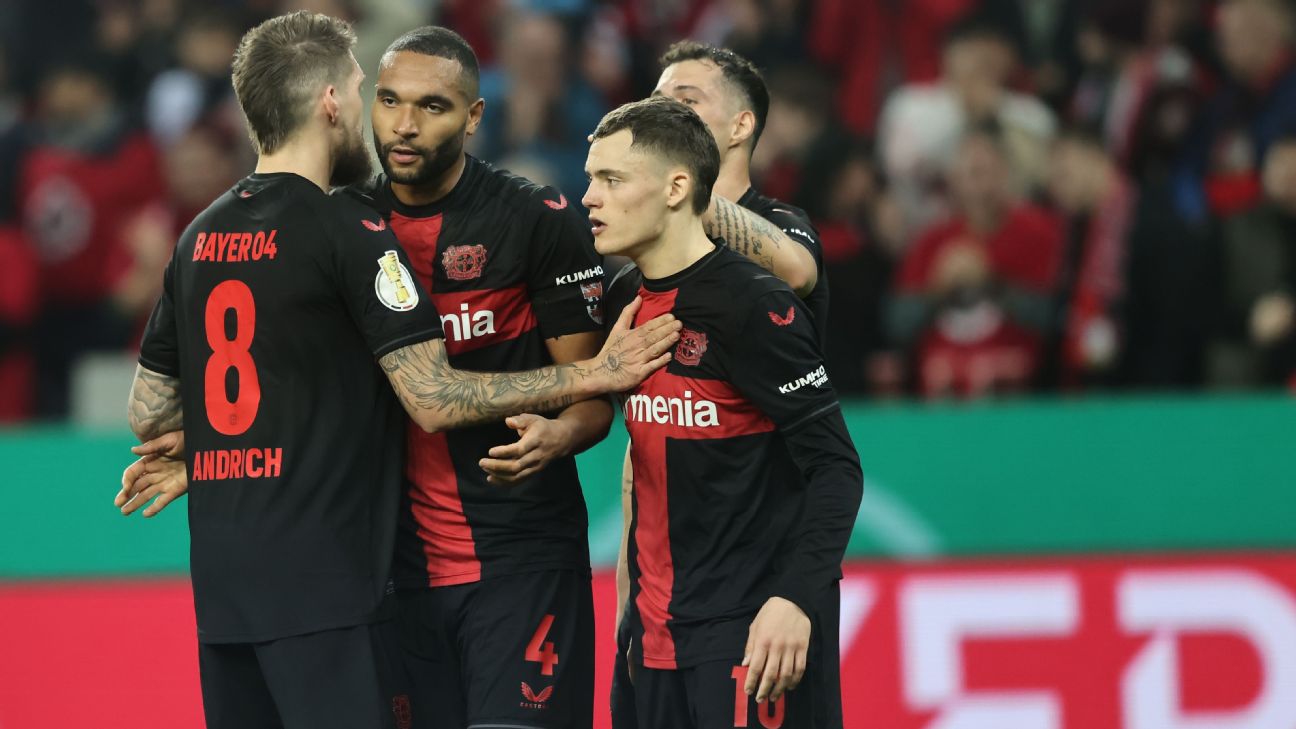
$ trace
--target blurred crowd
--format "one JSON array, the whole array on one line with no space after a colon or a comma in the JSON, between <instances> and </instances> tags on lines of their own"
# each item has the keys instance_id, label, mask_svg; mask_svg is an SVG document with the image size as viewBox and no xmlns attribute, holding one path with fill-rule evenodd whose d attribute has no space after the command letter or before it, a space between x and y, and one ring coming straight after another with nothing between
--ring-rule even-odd
<instances>
[{"instance_id":1,"label":"blurred crowd","mask_svg":"<svg viewBox=\"0 0 1296 729\"><path fill-rule=\"evenodd\" d=\"M431 22L455 28L473 44L482 63L486 118L469 149L478 156L581 198L586 136L605 111L654 88L659 53L684 37L729 46L763 69L772 94L771 114L752 166L760 190L806 209L822 236L831 296L829 369L841 392L879 397L964 398L1034 392L1090 393L1120 390L1253 388L1296 386L1296 9L1285 0L21 0L0 5L0 422L67 416L70 372L88 353L131 351L152 305L176 236L196 213L254 165L227 74L241 32L265 17L304 7L353 20L361 39L356 54L371 79L384 46L404 29Z\"/></svg>"}]
</instances>

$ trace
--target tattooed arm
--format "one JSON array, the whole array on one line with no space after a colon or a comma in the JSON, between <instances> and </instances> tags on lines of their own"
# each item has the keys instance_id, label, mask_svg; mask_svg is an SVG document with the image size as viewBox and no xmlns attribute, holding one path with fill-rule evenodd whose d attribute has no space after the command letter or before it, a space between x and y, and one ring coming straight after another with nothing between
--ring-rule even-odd
<instances>
[{"instance_id":1,"label":"tattooed arm","mask_svg":"<svg viewBox=\"0 0 1296 729\"><path fill-rule=\"evenodd\" d=\"M668 362L681 325L670 315L661 316L634 329L629 327L640 305L637 298L622 314L599 354L591 359L522 372L484 373L453 369L449 364L443 340L430 340L396 350L380 358L380 364L411 418L427 431L434 432L499 420L519 412L553 411L591 397L632 388Z\"/></svg>"},{"instance_id":2,"label":"tattooed arm","mask_svg":"<svg viewBox=\"0 0 1296 729\"><path fill-rule=\"evenodd\" d=\"M128 404L128 418L133 431L140 441L148 441L170 431L180 430L182 426L182 405L179 391L180 379L163 375L138 365Z\"/></svg>"},{"instance_id":3,"label":"tattooed arm","mask_svg":"<svg viewBox=\"0 0 1296 729\"><path fill-rule=\"evenodd\" d=\"M810 294L817 282L817 268L813 255L802 245L791 239L778 227L758 214L719 196L712 195L712 202L702 219L708 236L722 238L730 249L749 258L782 279L802 298Z\"/></svg>"}]
</instances>

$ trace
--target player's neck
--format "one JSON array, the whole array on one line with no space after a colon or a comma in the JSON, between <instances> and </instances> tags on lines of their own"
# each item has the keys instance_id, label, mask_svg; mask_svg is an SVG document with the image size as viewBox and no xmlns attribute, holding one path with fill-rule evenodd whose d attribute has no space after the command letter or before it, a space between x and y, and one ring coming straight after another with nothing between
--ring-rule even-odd
<instances>
[{"instance_id":1,"label":"player's neck","mask_svg":"<svg viewBox=\"0 0 1296 729\"><path fill-rule=\"evenodd\" d=\"M669 220L661 235L654 241L643 247L642 251L633 257L643 276L649 279L662 279L683 271L714 250L715 246L706 235L700 217L689 213L679 213Z\"/></svg>"},{"instance_id":2,"label":"player's neck","mask_svg":"<svg viewBox=\"0 0 1296 729\"><path fill-rule=\"evenodd\" d=\"M329 192L332 166L331 149L328 139L314 135L297 135L273 153L260 155L255 170L257 174L292 173L307 179L325 192Z\"/></svg>"},{"instance_id":3,"label":"player's neck","mask_svg":"<svg viewBox=\"0 0 1296 729\"><path fill-rule=\"evenodd\" d=\"M745 149L737 149L731 151L722 162L716 182L713 186L713 193L735 203L751 186L749 160Z\"/></svg>"},{"instance_id":4,"label":"player's neck","mask_svg":"<svg viewBox=\"0 0 1296 729\"><path fill-rule=\"evenodd\" d=\"M407 206L416 207L432 204L446 197L455 187L461 178L466 167L466 155L461 153L457 162L448 169L439 179L420 185L403 184L392 181L391 186L392 193L400 203Z\"/></svg>"}]
</instances>

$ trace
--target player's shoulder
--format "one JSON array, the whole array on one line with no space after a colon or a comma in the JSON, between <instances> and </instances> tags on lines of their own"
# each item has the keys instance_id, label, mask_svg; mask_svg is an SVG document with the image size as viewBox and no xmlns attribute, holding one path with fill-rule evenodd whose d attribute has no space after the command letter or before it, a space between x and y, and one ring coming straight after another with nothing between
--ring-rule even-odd
<instances>
[{"instance_id":1,"label":"player's shoulder","mask_svg":"<svg viewBox=\"0 0 1296 729\"><path fill-rule=\"evenodd\" d=\"M381 212L386 212L389 206L386 202L387 177L382 173L378 173L361 182L334 189L330 194L330 198L343 208L348 208L353 212L357 206Z\"/></svg>"},{"instance_id":2,"label":"player's shoulder","mask_svg":"<svg viewBox=\"0 0 1296 729\"><path fill-rule=\"evenodd\" d=\"M631 302L638 293L644 281L642 273L636 264L632 262L627 262L613 273L605 277L603 304L605 312L605 320L609 326L615 321L621 310Z\"/></svg>"},{"instance_id":3,"label":"player's shoulder","mask_svg":"<svg viewBox=\"0 0 1296 729\"><path fill-rule=\"evenodd\" d=\"M533 217L566 209L571 205L565 195L554 187L538 183L524 176L497 167L487 162L468 155L468 164L475 168L473 172L478 178L478 190L482 196L502 201L508 210L516 214Z\"/></svg>"},{"instance_id":4,"label":"player's shoulder","mask_svg":"<svg viewBox=\"0 0 1296 729\"><path fill-rule=\"evenodd\" d=\"M738 314L767 296L789 295L795 299L795 295L784 281L749 259L725 247L721 247L712 263L694 283L693 288L707 299L711 300L718 310Z\"/></svg>"}]
</instances>

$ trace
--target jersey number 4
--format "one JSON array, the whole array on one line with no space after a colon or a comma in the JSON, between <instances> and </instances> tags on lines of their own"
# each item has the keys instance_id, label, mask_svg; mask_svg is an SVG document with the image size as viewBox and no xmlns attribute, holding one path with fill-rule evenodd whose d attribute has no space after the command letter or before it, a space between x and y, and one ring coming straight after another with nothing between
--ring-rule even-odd
<instances>
[{"instance_id":1,"label":"jersey number 4","mask_svg":"<svg viewBox=\"0 0 1296 729\"><path fill-rule=\"evenodd\" d=\"M526 647L525 660L529 662L537 662L541 664L541 674L545 676L552 676L554 672L554 667L559 661L559 656L554 650L554 643L545 640L554 622L555 616L547 613L543 618L540 624Z\"/></svg>"},{"instance_id":2,"label":"jersey number 4","mask_svg":"<svg viewBox=\"0 0 1296 729\"><path fill-rule=\"evenodd\" d=\"M246 432L256 418L261 396L261 392L257 370L250 351L255 329L256 309L251 290L243 281L227 280L216 286L209 295L205 312L205 328L207 340L212 352L205 369L204 387L206 411L211 426L218 432L227 436L235 436ZM237 398L232 401L228 397L227 378L231 368L237 373ZM232 310L234 314L233 339L227 338L227 315Z\"/></svg>"}]
</instances>

